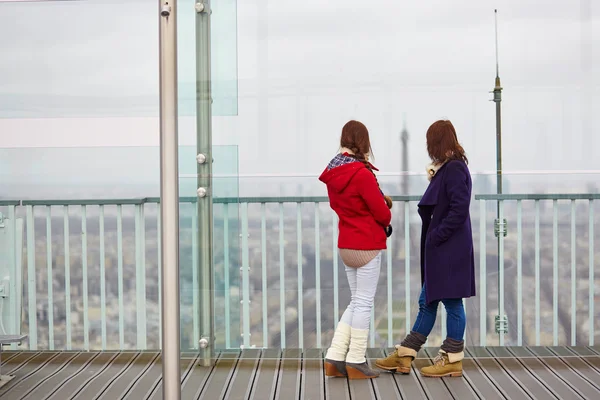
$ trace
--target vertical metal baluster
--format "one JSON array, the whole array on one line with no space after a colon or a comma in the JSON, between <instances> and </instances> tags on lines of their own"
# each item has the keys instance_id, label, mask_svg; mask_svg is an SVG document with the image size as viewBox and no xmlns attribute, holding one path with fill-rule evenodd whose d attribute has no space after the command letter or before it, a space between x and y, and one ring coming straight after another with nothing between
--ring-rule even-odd
<instances>
[{"instance_id":1,"label":"vertical metal baluster","mask_svg":"<svg viewBox=\"0 0 600 400\"><path fill-rule=\"evenodd\" d=\"M261 269L262 276L262 306L263 338L263 347L265 348L269 347L268 314L268 307L267 300L268 302L267 261L266 216L266 204L262 202L261 207L261 242L262 270Z\"/></svg>"},{"instance_id":2,"label":"vertical metal baluster","mask_svg":"<svg viewBox=\"0 0 600 400\"><path fill-rule=\"evenodd\" d=\"M143 206L140 204L135 205L135 219L136 241L136 317L137 339L137 350L146 350L146 306L145 302L146 298L145 293L145 243L144 232L145 228L144 219Z\"/></svg>"},{"instance_id":3,"label":"vertical metal baluster","mask_svg":"<svg viewBox=\"0 0 600 400\"><path fill-rule=\"evenodd\" d=\"M332 254L333 260L333 294L334 310L333 308L334 316L334 329L336 329L339 321L339 290L338 292L339 284L339 274L338 270L339 266L338 261L338 219L336 214L334 214L333 217L332 232L333 230L332 238L333 236L333 249Z\"/></svg>"},{"instance_id":4,"label":"vertical metal baluster","mask_svg":"<svg viewBox=\"0 0 600 400\"><path fill-rule=\"evenodd\" d=\"M106 281L105 258L105 229L104 206L100 205L99 227L100 253L100 281L101 323L101 336L102 350L106 350L107 343L106 312Z\"/></svg>"},{"instance_id":5,"label":"vertical metal baluster","mask_svg":"<svg viewBox=\"0 0 600 400\"><path fill-rule=\"evenodd\" d=\"M224 298L225 306L225 340L226 348L231 348L231 315L230 298L231 294L230 289L231 285L230 278L230 253L229 249L230 245L229 240L229 203L223 203L224 211L224 274L225 300Z\"/></svg>"},{"instance_id":6,"label":"vertical metal baluster","mask_svg":"<svg viewBox=\"0 0 600 400\"><path fill-rule=\"evenodd\" d=\"M575 200L571 200L571 346L576 346L576 329L577 313L576 294L577 288L576 265L576 204Z\"/></svg>"},{"instance_id":7,"label":"vertical metal baluster","mask_svg":"<svg viewBox=\"0 0 600 400\"><path fill-rule=\"evenodd\" d=\"M410 292L410 225L410 211L409 209L410 201L404 202L405 238L405 315L405 325L406 335L410 332L411 327L410 300L411 295Z\"/></svg>"},{"instance_id":8,"label":"vertical metal baluster","mask_svg":"<svg viewBox=\"0 0 600 400\"><path fill-rule=\"evenodd\" d=\"M487 282L486 259L487 255L486 242L487 235L486 228L486 200L480 200L479 203L480 215L479 219L480 225L479 233L480 247L480 276L479 283L480 287L479 291L480 307L480 346L486 346L487 340Z\"/></svg>"},{"instance_id":9,"label":"vertical metal baluster","mask_svg":"<svg viewBox=\"0 0 600 400\"><path fill-rule=\"evenodd\" d=\"M320 266L321 253L320 246L320 220L319 203L315 202L315 272L315 280L316 302L316 332L317 342L316 346L319 350L322 346L321 314L321 300L320 273L321 275Z\"/></svg>"},{"instance_id":10,"label":"vertical metal baluster","mask_svg":"<svg viewBox=\"0 0 600 400\"><path fill-rule=\"evenodd\" d=\"M198 248L198 208L196 204L192 204L191 228L192 234L192 244L191 248L192 252L192 319L193 348L199 345L200 337L200 320L199 322L200 314L199 295L200 289L198 275L199 271Z\"/></svg>"},{"instance_id":11,"label":"vertical metal baluster","mask_svg":"<svg viewBox=\"0 0 600 400\"><path fill-rule=\"evenodd\" d=\"M84 348L87 352L90 350L89 335L89 307L88 300L89 302L88 287L88 274L87 251L87 207L83 204L81 207L81 229L82 233L81 237L82 245L82 257L81 255L82 265L83 306L84 330Z\"/></svg>"},{"instance_id":12,"label":"vertical metal baluster","mask_svg":"<svg viewBox=\"0 0 600 400\"><path fill-rule=\"evenodd\" d=\"M589 316L590 320L589 327L589 346L594 346L594 322L595 318L594 307L595 290L594 263L594 204L593 200L589 200L589 297Z\"/></svg>"},{"instance_id":13,"label":"vertical metal baluster","mask_svg":"<svg viewBox=\"0 0 600 400\"><path fill-rule=\"evenodd\" d=\"M442 303L442 305L439 309L441 314L441 335L442 341L446 338L447 334L447 328L446 330L447 324L447 314L445 308Z\"/></svg>"},{"instance_id":14,"label":"vertical metal baluster","mask_svg":"<svg viewBox=\"0 0 600 400\"><path fill-rule=\"evenodd\" d=\"M124 350L125 346L124 331L124 298L123 253L123 240L122 217L122 205L118 204L117 207L117 255L118 277L118 296L119 318L119 339L120 349ZM160 237L158 240L159 245L158 247L160 252ZM159 255L159 261L160 259L160 254ZM158 230L160 232L159 227ZM160 280L160 273L159 278Z\"/></svg>"},{"instance_id":15,"label":"vertical metal baluster","mask_svg":"<svg viewBox=\"0 0 600 400\"><path fill-rule=\"evenodd\" d=\"M283 203L279 203L279 233L280 271L280 317L281 339L280 341L282 350L286 347L286 317L285 313L286 309L285 284L285 276L284 241L284 212Z\"/></svg>"},{"instance_id":16,"label":"vertical metal baluster","mask_svg":"<svg viewBox=\"0 0 600 400\"><path fill-rule=\"evenodd\" d=\"M370 325L371 329L369 331L369 344L371 348L375 347L375 329L376 331L375 322L375 312L374 307L371 308Z\"/></svg>"},{"instance_id":17,"label":"vertical metal baluster","mask_svg":"<svg viewBox=\"0 0 600 400\"><path fill-rule=\"evenodd\" d=\"M535 199L535 340L536 346L540 346L540 201Z\"/></svg>"},{"instance_id":18,"label":"vertical metal baluster","mask_svg":"<svg viewBox=\"0 0 600 400\"><path fill-rule=\"evenodd\" d=\"M9 259L8 259L10 270L9 293L17 293L17 289L18 271L21 271L20 258L18 254L22 253L22 247L17 245L22 236L18 236L16 218L16 207L12 204L8 209L10 231L13 232L13 240L12 247L9 251ZM14 295L10 302L9 314L12 315L10 328L11 332L17 333L20 332L21 317L21 312L18 299ZM14 343L9 347L14 351L18 349L17 344ZM20 299L22 300L21 287L18 292L21 293ZM18 276L23 276L20 272Z\"/></svg>"},{"instance_id":19,"label":"vertical metal baluster","mask_svg":"<svg viewBox=\"0 0 600 400\"><path fill-rule=\"evenodd\" d=\"M162 257L161 234L161 208L159 202L157 205L157 221L156 219L157 227L157 242L158 246L157 251L157 266L158 270L157 274L158 282L157 288L158 296L158 313L159 315L158 320L159 326L162 326L162 321L163 317L162 312L162 293L161 289L162 285ZM159 335L158 348L162 350L162 329L159 329Z\"/></svg>"},{"instance_id":20,"label":"vertical metal baluster","mask_svg":"<svg viewBox=\"0 0 600 400\"><path fill-rule=\"evenodd\" d=\"M557 201L555 198L553 201L553 345L558 347L558 212Z\"/></svg>"},{"instance_id":21,"label":"vertical metal baluster","mask_svg":"<svg viewBox=\"0 0 600 400\"><path fill-rule=\"evenodd\" d=\"M69 221L69 207L65 205L64 208L64 242L65 264L65 287L66 309L66 347L68 351L72 349L72 339L71 331L72 333L71 320L71 292L70 269L70 244Z\"/></svg>"},{"instance_id":22,"label":"vertical metal baluster","mask_svg":"<svg viewBox=\"0 0 600 400\"><path fill-rule=\"evenodd\" d=\"M392 264L392 252L393 254L392 245L393 241L390 236L387 240L387 306L387 325L388 347L393 347L393 295L392 288L393 290L392 279L393 275Z\"/></svg>"},{"instance_id":23,"label":"vertical metal baluster","mask_svg":"<svg viewBox=\"0 0 600 400\"><path fill-rule=\"evenodd\" d=\"M243 336L243 344L247 349L250 345L250 303L249 268L249 246L248 211L248 203L242 203L241 206L242 234L242 308Z\"/></svg>"},{"instance_id":24,"label":"vertical metal baluster","mask_svg":"<svg viewBox=\"0 0 600 400\"><path fill-rule=\"evenodd\" d=\"M28 285L28 302L29 338L29 350L37 350L38 341L37 338L37 310L36 287L36 274L35 255L36 251L35 236L35 229L34 210L33 206L28 205L26 210L27 226L27 251Z\"/></svg>"},{"instance_id":25,"label":"vertical metal baluster","mask_svg":"<svg viewBox=\"0 0 600 400\"><path fill-rule=\"evenodd\" d=\"M467 332L469 328L468 325L468 321L469 321L468 317L466 319L466 323L465 330L463 334L463 339L466 343L467 336ZM464 297L462 300L463 304L463 308L465 313L465 316L468 316L467 310L467 305L466 300Z\"/></svg>"},{"instance_id":26,"label":"vertical metal baluster","mask_svg":"<svg viewBox=\"0 0 600 400\"><path fill-rule=\"evenodd\" d=\"M517 199L517 340L518 346L522 346L523 328L523 324L522 320L523 316L523 296L522 285L523 281L522 264L522 242L523 238L522 233L522 201Z\"/></svg>"},{"instance_id":27,"label":"vertical metal baluster","mask_svg":"<svg viewBox=\"0 0 600 400\"><path fill-rule=\"evenodd\" d=\"M53 291L53 274L52 267L53 263L52 246L52 238L51 215L51 206L46 206L46 224L47 256L47 274L48 308L49 350L54 350L54 334Z\"/></svg>"},{"instance_id":28,"label":"vertical metal baluster","mask_svg":"<svg viewBox=\"0 0 600 400\"><path fill-rule=\"evenodd\" d=\"M298 272L297 270L298 288L298 332L299 348L304 350L304 345L303 302L303 275L302 236L302 208L301 210L302 203L298 201L297 206L297 242Z\"/></svg>"}]
</instances>

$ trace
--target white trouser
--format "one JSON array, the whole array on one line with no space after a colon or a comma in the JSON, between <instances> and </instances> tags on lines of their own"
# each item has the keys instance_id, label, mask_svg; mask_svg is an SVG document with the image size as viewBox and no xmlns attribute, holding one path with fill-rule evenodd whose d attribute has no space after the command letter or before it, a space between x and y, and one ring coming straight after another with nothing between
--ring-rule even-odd
<instances>
[{"instance_id":1,"label":"white trouser","mask_svg":"<svg viewBox=\"0 0 600 400\"><path fill-rule=\"evenodd\" d=\"M327 359L359 364L364 363L371 315L381 267L381 251L374 259L362 267L357 268L345 267L351 291L351 301L341 318L334 335L331 346L326 355Z\"/></svg>"},{"instance_id":2,"label":"white trouser","mask_svg":"<svg viewBox=\"0 0 600 400\"><path fill-rule=\"evenodd\" d=\"M370 323L372 310L381 268L381 259L382 253L380 252L377 256L364 266L357 268L346 267L347 276L351 293L351 301L342 316L340 321L345 323L355 329L368 330Z\"/></svg>"}]
</instances>

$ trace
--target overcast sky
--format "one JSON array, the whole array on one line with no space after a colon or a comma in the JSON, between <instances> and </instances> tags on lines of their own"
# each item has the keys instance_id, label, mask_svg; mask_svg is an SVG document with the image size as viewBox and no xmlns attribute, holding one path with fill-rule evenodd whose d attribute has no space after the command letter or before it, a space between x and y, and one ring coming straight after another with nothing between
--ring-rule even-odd
<instances>
[{"instance_id":1,"label":"overcast sky","mask_svg":"<svg viewBox=\"0 0 600 400\"><path fill-rule=\"evenodd\" d=\"M213 68L218 70L215 92L214 145L239 145L240 173L287 173L318 174L337 149L341 127L350 118L363 121L370 130L377 164L383 172L398 172L401 164L399 134L405 122L410 133L410 170L422 172L427 161L424 143L425 129L439 117L453 120L474 172L495 169L495 109L488 92L493 89L495 68L493 8L498 7L500 70L503 87L503 149L505 170L600 170L597 114L600 110L600 3L589 0L515 0L493 1L465 0L400 1L380 0L245 0L237 2L237 16L230 0L215 0L213 36ZM0 49L0 147L158 146L158 32L155 2L139 0L92 0L78 2L0 3ZM181 99L180 139L183 144L194 144L193 92L194 64L193 0L179 1ZM230 79L238 72L238 102L230 97L236 90Z\"/></svg>"}]
</instances>

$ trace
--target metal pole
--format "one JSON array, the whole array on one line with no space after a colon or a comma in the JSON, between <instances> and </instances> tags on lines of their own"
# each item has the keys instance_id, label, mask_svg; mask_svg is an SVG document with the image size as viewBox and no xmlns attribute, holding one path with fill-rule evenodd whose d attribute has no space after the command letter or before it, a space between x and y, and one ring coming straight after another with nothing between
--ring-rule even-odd
<instances>
[{"instance_id":1,"label":"metal pole","mask_svg":"<svg viewBox=\"0 0 600 400\"><path fill-rule=\"evenodd\" d=\"M506 321L504 317L504 302L503 298L504 284L503 261L501 256L503 252L503 240L506 230L505 223L500 201L497 201L497 215L495 231L498 239L497 247L498 251L498 272L499 310L498 321L499 345L504 346L504 334L506 331ZM502 90L499 74L498 49L497 14L497 9L495 11L496 69L495 86L493 92L493 98L496 108L496 157L497 165L496 170L497 190L497 194L503 194L502 181L502 167L501 112Z\"/></svg>"},{"instance_id":2,"label":"metal pole","mask_svg":"<svg viewBox=\"0 0 600 400\"><path fill-rule=\"evenodd\" d=\"M162 353L163 399L179 400L181 396L180 375L180 334L179 257L179 196L178 173L177 76L177 31L176 27L177 7L177 0L159 0L160 63L160 144L161 206L161 262L162 284L161 288L162 302Z\"/></svg>"},{"instance_id":3,"label":"metal pole","mask_svg":"<svg viewBox=\"0 0 600 400\"><path fill-rule=\"evenodd\" d=\"M197 87L196 102L197 132L198 219L198 244L197 248L200 271L198 275L200 292L200 322L199 365L204 366L212 366L214 361L213 290L214 286L213 277L213 219L212 166L213 162L212 153L212 126L211 63L210 28L211 4L209 0L198 0L195 5L196 13L196 67ZM226 325L231 322L225 321Z\"/></svg>"}]
</instances>

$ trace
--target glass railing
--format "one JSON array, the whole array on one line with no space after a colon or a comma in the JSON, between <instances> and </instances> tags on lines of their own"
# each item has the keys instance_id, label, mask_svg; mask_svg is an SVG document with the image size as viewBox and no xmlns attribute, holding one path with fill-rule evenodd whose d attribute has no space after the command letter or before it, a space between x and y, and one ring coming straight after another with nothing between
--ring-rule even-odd
<instances>
[{"instance_id":1,"label":"glass railing","mask_svg":"<svg viewBox=\"0 0 600 400\"><path fill-rule=\"evenodd\" d=\"M12 226L11 217L24 220L26 236L21 264L13 254L9 258L24 275L22 331L29 332L31 349L152 349L160 347L159 276L157 226L157 198L138 199L28 200L13 202L4 199L0 208L5 226ZM597 232L599 193L549 194L475 194L471 208L478 296L465 300L468 321L465 339L468 345L594 345L600 333L596 285L598 277L596 253L600 247ZM233 197L229 194L214 198L213 251L215 349L264 348L289 349L327 348L338 319L350 298L342 263L336 250L337 221L322 190L320 196ZM395 229L383 258L382 271L372 316L370 347L391 347L407 332L416 315L420 281L419 256L420 221L416 212L419 196L394 196L393 223ZM196 350L200 334L198 317L201 306L198 278L196 197L182 197L180 209L182 350ZM439 318L427 345L437 346L445 336L445 313L440 306ZM506 220L507 234L498 241L497 204ZM261 177L262 185L277 188L276 179ZM5 326L15 327L14 317L4 315Z\"/></svg>"},{"instance_id":2,"label":"glass railing","mask_svg":"<svg viewBox=\"0 0 600 400\"><path fill-rule=\"evenodd\" d=\"M54 118L159 117L158 3L154 1L136 0L122 0L52 1L0 2L0 12L5 20L0 29L0 45L7 60L12 60L3 69L4 78L0 84L0 118ZM220 0L212 2L212 54L211 58L213 115L237 115L237 0ZM195 25L196 13L194 0L178 0L179 76L179 116L194 116L196 112L196 40Z\"/></svg>"}]
</instances>

